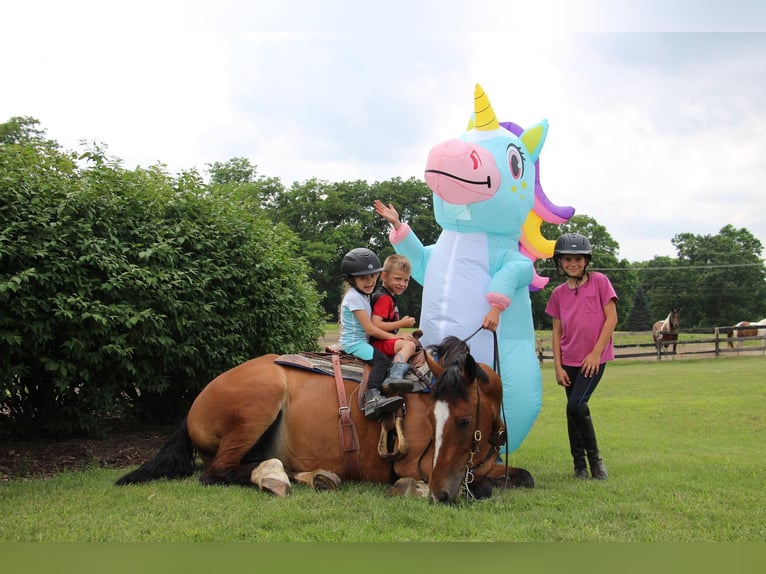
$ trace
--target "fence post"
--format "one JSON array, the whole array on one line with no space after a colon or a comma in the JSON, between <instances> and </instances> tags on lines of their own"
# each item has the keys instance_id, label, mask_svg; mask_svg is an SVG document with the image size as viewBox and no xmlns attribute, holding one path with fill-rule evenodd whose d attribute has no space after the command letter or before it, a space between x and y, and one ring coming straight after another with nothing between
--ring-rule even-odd
<instances>
[{"instance_id":1,"label":"fence post","mask_svg":"<svg viewBox=\"0 0 766 574\"><path fill-rule=\"evenodd\" d=\"M715 356L718 357L720 353L719 332L719 327L715 326Z\"/></svg>"}]
</instances>

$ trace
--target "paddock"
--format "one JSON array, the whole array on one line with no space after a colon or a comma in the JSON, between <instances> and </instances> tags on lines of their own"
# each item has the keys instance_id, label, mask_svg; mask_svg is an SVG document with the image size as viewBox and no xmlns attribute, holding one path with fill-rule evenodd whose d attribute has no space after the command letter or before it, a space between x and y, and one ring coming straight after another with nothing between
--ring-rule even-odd
<instances>
[{"instance_id":1,"label":"paddock","mask_svg":"<svg viewBox=\"0 0 766 574\"><path fill-rule=\"evenodd\" d=\"M687 358L714 357L732 357L742 355L766 354L766 319L755 324L759 326L756 336L738 336L737 341L743 344L739 346L729 347L731 331L751 328L746 326L720 326L682 329L678 329L677 349L675 353L669 348L662 347L658 352L656 344L651 342L653 335L651 331L618 331L614 333L613 340L616 360L631 359L674 360ZM549 332L538 331L536 340L538 360L542 363L553 361L551 336Z\"/></svg>"}]
</instances>

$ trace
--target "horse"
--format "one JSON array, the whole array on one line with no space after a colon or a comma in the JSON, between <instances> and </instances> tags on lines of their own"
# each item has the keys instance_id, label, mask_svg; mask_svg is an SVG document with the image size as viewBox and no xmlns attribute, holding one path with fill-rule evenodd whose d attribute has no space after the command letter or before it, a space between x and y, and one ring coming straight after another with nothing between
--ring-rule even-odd
<instances>
[{"instance_id":1,"label":"horse","mask_svg":"<svg viewBox=\"0 0 766 574\"><path fill-rule=\"evenodd\" d=\"M658 357L661 357L661 345L666 349L672 344L672 353L676 354L676 349L678 337L678 331L680 319L680 314L678 309L672 309L664 320L655 322L652 329L652 338L657 350Z\"/></svg>"},{"instance_id":2,"label":"horse","mask_svg":"<svg viewBox=\"0 0 766 574\"><path fill-rule=\"evenodd\" d=\"M758 330L759 323L754 323L746 321L741 321L729 329L727 334L728 338L728 344L729 348L734 348L735 344L734 339L737 339L736 346L740 349L743 345L742 337L756 337L759 333L759 328Z\"/></svg>"},{"instance_id":3,"label":"horse","mask_svg":"<svg viewBox=\"0 0 766 574\"><path fill-rule=\"evenodd\" d=\"M196 396L182 424L153 458L115 482L119 485L137 484L163 478L174 479L193 475L195 451L205 465L198 480L204 485L223 484L254 485L278 497L290 494L292 481L321 490L336 490L343 480L395 484L390 493L415 492L434 501L452 503L460 497L488 498L495 487L534 487L534 480L528 471L498 461L498 453L506 432L502 412L502 384L499 375L487 365L475 361L466 342L451 335L425 353L432 380L426 392L406 393L403 411L385 416L395 420L396 434L393 438L391 420L378 422L365 419L360 399L365 385L349 379L344 372L342 378L278 363L281 355L269 354L247 361L217 376ZM356 405L344 406L343 400L356 396Z\"/></svg>"}]
</instances>

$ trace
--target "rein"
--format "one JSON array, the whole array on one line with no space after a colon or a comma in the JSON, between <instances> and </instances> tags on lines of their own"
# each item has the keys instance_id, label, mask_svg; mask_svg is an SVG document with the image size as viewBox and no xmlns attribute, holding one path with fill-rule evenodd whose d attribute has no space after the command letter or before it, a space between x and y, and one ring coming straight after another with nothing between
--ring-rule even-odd
<instances>
[{"instance_id":1,"label":"rein","mask_svg":"<svg viewBox=\"0 0 766 574\"><path fill-rule=\"evenodd\" d=\"M474 480L473 469L481 466L493 458L497 457L502 445L507 445L507 435L504 430L493 433L488 440L490 447L485 457L477 463L473 462L474 457L479 451L482 435L479 429L480 423L480 392L477 384L476 390L477 398L474 436L468 459L466 463L466 473L462 483L462 489L465 493L467 500L475 500L475 495L471 492L470 485ZM421 465L423 459L435 441L432 435L418 458L417 467L423 482L428 483L428 478L423 471ZM493 331L494 347L493 369L500 376L499 354L497 333ZM462 341L466 343L485 327L481 326ZM509 475L508 469L509 465L506 457L505 468L506 488ZM504 428L507 428L504 406L501 404L502 415Z\"/></svg>"}]
</instances>

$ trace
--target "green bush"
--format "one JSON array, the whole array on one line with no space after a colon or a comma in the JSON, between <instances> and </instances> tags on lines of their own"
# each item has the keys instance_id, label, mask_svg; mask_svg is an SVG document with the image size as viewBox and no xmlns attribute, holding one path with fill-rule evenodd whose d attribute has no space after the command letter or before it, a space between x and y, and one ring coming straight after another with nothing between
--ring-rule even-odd
<instances>
[{"instance_id":1,"label":"green bush","mask_svg":"<svg viewBox=\"0 0 766 574\"><path fill-rule=\"evenodd\" d=\"M198 391L215 375L249 358L269 352L291 352L315 349L324 324L319 295L308 277L307 263L297 254L297 239L287 228L275 226L245 201L211 193L194 171L171 178L158 167L128 171L96 149L76 158L31 128L36 122L23 117L0 125L0 405L0 424L6 433L98 434L107 417L129 415L152 420L173 420L180 417Z\"/></svg>"}]
</instances>

